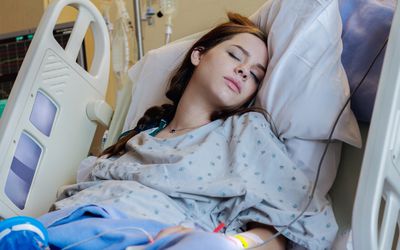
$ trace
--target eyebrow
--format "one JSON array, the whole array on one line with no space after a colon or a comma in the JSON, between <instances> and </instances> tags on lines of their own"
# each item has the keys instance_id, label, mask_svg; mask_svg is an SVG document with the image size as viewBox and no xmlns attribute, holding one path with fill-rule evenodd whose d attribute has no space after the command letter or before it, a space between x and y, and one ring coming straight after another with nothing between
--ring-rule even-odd
<instances>
[{"instance_id":1,"label":"eyebrow","mask_svg":"<svg viewBox=\"0 0 400 250\"><path fill-rule=\"evenodd\" d=\"M240 49L246 56L250 56L250 53L245 49L241 46L236 44L232 45ZM266 72L266 68L262 65L258 63L257 65L256 63L256 66L265 72Z\"/></svg>"}]
</instances>

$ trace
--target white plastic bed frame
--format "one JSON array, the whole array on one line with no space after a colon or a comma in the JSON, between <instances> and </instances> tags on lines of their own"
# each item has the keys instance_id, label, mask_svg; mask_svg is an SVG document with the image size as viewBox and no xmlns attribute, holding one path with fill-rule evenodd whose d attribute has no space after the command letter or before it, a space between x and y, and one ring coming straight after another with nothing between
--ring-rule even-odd
<instances>
[{"instance_id":1,"label":"white plastic bed frame","mask_svg":"<svg viewBox=\"0 0 400 250\"><path fill-rule=\"evenodd\" d=\"M368 124L360 124L365 147L360 150L351 147L347 145L343 148L341 162L336 180L331 192L335 212L340 228L340 234L352 229L353 248L363 250L371 249L376 250L400 249L400 242L396 233L400 226L399 213L400 207L400 87L400 4L397 4L393 19L383 65L371 121L368 129Z\"/></svg>"},{"instance_id":2,"label":"white plastic bed frame","mask_svg":"<svg viewBox=\"0 0 400 250\"><path fill-rule=\"evenodd\" d=\"M62 185L74 182L76 174L76 169L82 159L87 156L98 122L104 125L108 125L112 115L112 109L104 102L108 81L110 62L110 45L108 31L102 16L94 5L89 0L56 0L50 4L41 20L24 60L10 95L9 100L0 123L0 216L5 218L17 215L37 216L49 210L50 205L55 199L58 188ZM62 10L67 6L71 6L78 10L78 15L65 50L58 44L53 35L53 30ZM95 48L92 65L88 72L75 62L87 31L90 26L92 28L95 44Z\"/></svg>"},{"instance_id":3,"label":"white plastic bed frame","mask_svg":"<svg viewBox=\"0 0 400 250\"><path fill-rule=\"evenodd\" d=\"M49 7L41 21L18 76L0 125L0 183L5 183L21 134L24 133L42 148L38 166L33 178L35 188L30 190L23 208L17 207L4 192L5 187L0 185L0 216L5 218L17 215L37 216L46 212L55 198L57 188L62 185L73 182L77 167L88 151L96 127L95 120L108 125L111 114L110 108L103 102L108 79L109 63L109 41L106 27L102 18L95 7L88 0L55 0ZM343 148L341 164L337 178L331 192L334 208L340 228L339 234L352 229L354 249L400 249L400 244L392 246L396 228L399 224L400 194L400 105L399 101L400 87L400 5L397 4L387 48L371 123L368 131L368 125L360 124L364 140L368 137L365 150L358 150L347 145ZM30 123L30 116L38 91L51 99L51 103L58 107L54 122L58 123L47 137L39 133L37 128ZM71 5L80 11L70 40L65 51L61 49L53 38L49 36L62 9L67 5ZM91 23L96 43L94 62L89 74L74 62L80 45L89 25ZM57 72L57 68L52 68L54 62L48 60L55 60L68 71L68 76L62 85L62 93L69 92L75 98L67 100L52 83L57 76L49 80L45 76L49 67ZM51 181L47 177L56 171L63 174L55 175ZM383 211L383 219L379 220L379 211ZM359 180L357 187L358 175L361 169ZM47 178L46 184L40 182ZM358 192L354 198L356 188ZM384 209L380 206L384 203Z\"/></svg>"}]
</instances>

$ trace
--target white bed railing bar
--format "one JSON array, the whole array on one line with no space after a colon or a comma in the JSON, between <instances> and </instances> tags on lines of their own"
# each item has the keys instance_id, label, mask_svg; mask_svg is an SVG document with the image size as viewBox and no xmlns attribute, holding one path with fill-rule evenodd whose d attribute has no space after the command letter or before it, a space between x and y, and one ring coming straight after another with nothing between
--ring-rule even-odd
<instances>
[{"instance_id":1,"label":"white bed railing bar","mask_svg":"<svg viewBox=\"0 0 400 250\"><path fill-rule=\"evenodd\" d=\"M383 217L382 223L380 228L379 237L379 249L391 249L394 238L395 233L395 229L397 225L397 219L399 211L399 207L400 203L397 197L398 197L394 192L389 189L384 189L389 191L386 192L386 204Z\"/></svg>"},{"instance_id":2,"label":"white bed railing bar","mask_svg":"<svg viewBox=\"0 0 400 250\"><path fill-rule=\"evenodd\" d=\"M399 168L394 164L393 159L398 157L398 150L392 151L400 146L400 137L396 136L400 128L400 124L397 115L400 109L399 95L400 93L400 46L400 7L398 4L395 11L379 84L365 152L353 211L353 217L352 221L354 249L391 249L397 220L398 220L399 200L400 195L398 188L400 181ZM382 196L386 199L386 204L381 228L378 233L378 226L379 210L381 203Z\"/></svg>"},{"instance_id":3,"label":"white bed railing bar","mask_svg":"<svg viewBox=\"0 0 400 250\"><path fill-rule=\"evenodd\" d=\"M97 126L96 121L108 125L112 112L111 108L104 102L108 81L110 61L110 48L107 28L101 15L93 4L86 0L53 0L42 18L19 72L0 123L0 216L7 217L18 215L38 216L46 212L54 201L58 188L62 185L74 183L76 175L76 169L81 161L87 154ZM74 7L79 13L69 40L65 50L58 44L53 35L53 30L60 14L66 6ZM95 47L92 65L88 72L75 62L89 25L93 32Z\"/></svg>"}]
</instances>

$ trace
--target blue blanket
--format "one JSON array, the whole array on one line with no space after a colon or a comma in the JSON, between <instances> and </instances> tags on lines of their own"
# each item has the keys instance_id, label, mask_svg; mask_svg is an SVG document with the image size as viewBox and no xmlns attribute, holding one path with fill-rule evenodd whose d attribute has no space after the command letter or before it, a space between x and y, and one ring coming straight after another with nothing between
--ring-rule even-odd
<instances>
[{"instance_id":1,"label":"blue blanket","mask_svg":"<svg viewBox=\"0 0 400 250\"><path fill-rule=\"evenodd\" d=\"M160 239L151 244L148 237L142 230L148 233L151 237L155 237L159 231L169 226L152 220L144 219L136 219L127 216L113 207L90 205L77 207L55 211L47 214L38 218L47 228L49 235L49 242L52 249L64 248L79 249L124 249L130 246L142 246L134 249L144 249L148 250L165 249L233 249L234 247L226 240L224 235L197 230L187 234L174 234ZM79 241L81 244L77 245Z\"/></svg>"}]
</instances>

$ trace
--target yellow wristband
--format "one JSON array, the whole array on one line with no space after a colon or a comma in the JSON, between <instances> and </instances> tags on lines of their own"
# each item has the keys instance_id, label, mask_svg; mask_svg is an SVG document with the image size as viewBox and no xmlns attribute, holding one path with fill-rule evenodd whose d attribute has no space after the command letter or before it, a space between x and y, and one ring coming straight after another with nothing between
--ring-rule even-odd
<instances>
[{"instance_id":1,"label":"yellow wristband","mask_svg":"<svg viewBox=\"0 0 400 250\"><path fill-rule=\"evenodd\" d=\"M239 234L232 236L239 240L245 249L249 247L249 246L248 242L247 242L245 237L244 237Z\"/></svg>"}]
</instances>

